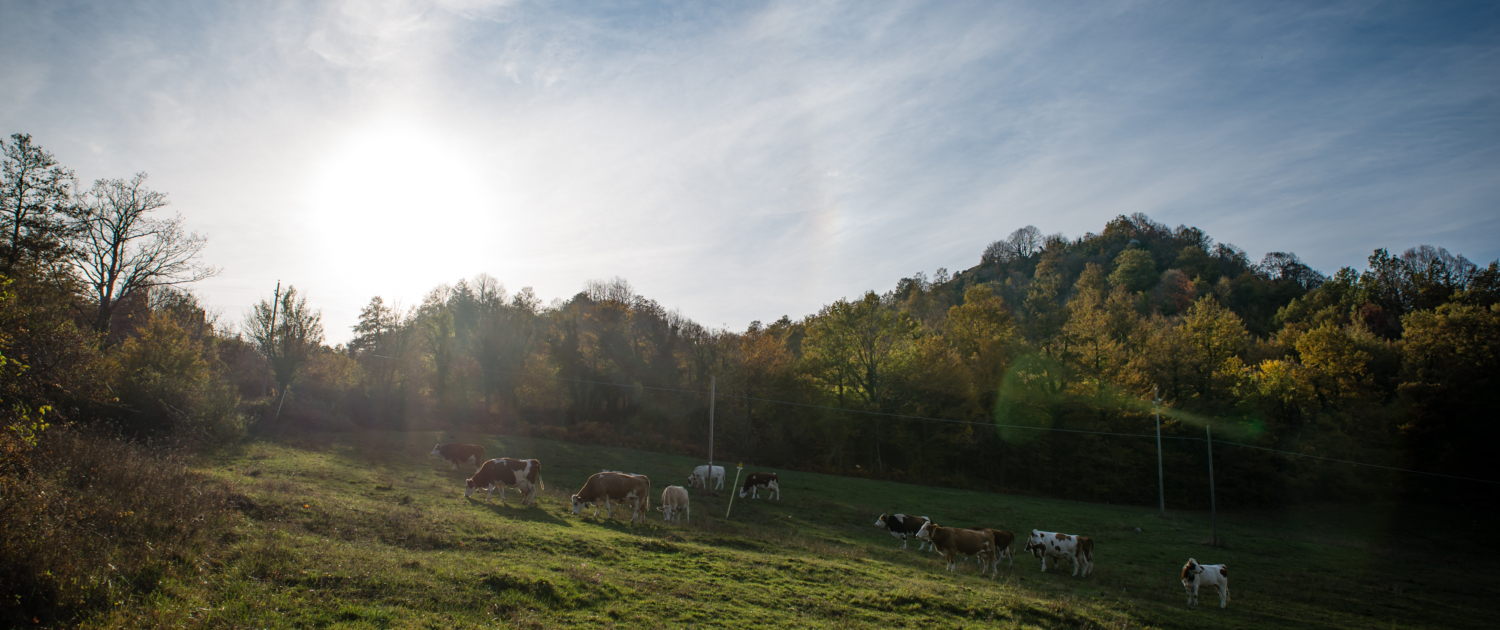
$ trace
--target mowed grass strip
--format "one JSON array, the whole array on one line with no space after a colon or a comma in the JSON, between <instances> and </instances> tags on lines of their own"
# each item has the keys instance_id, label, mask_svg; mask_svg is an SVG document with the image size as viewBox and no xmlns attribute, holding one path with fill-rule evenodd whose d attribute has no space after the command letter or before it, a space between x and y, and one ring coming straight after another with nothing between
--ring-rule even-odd
<instances>
[{"instance_id":1,"label":"mowed grass strip","mask_svg":"<svg viewBox=\"0 0 1500 630\"><path fill-rule=\"evenodd\" d=\"M1500 613L1494 556L1436 546L1420 534L1438 526L1457 535L1477 534L1483 525L1452 514L1439 523L1390 507L1314 508L1277 513L1220 513L1221 548L1212 548L1206 514L1174 512L1162 520L1151 508L1091 504L936 488L780 470L782 500L734 499L732 516L725 518L736 468L728 461L726 488L717 498L693 489L690 526L665 525L656 509L662 487L685 484L696 461L677 456L525 438L372 432L301 435L253 442L203 469L233 486L242 516L199 578L169 580L147 603L93 620L98 627L174 626L288 628L494 627L968 627L1078 628L1487 627ZM948 527L985 526L1016 531L1016 563L995 579L980 576L974 562L949 573L935 554L908 549L872 524L881 511L925 515ZM514 490L505 503L463 497L463 480L474 472L428 455L439 441L481 443L489 457L539 458L546 487L534 507L522 507ZM571 515L567 497L601 468L649 475L654 493L648 524L628 524L628 508L616 508L616 518ZM1070 566L1042 573L1039 562L1020 551L1032 528L1086 535L1095 539L1095 573L1072 578ZM1201 606L1189 609L1177 572L1190 555L1205 563L1230 564L1230 608L1219 610L1216 590L1200 593Z\"/></svg>"}]
</instances>

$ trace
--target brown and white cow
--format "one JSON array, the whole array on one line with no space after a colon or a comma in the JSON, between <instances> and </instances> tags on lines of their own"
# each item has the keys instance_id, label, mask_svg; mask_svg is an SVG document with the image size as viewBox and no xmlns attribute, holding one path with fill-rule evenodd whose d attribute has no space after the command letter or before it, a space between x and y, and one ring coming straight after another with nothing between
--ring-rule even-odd
<instances>
[{"instance_id":1,"label":"brown and white cow","mask_svg":"<svg viewBox=\"0 0 1500 630\"><path fill-rule=\"evenodd\" d=\"M1024 549L1042 561L1042 572L1046 571L1048 558L1068 558L1073 564L1074 570L1072 575L1077 576L1082 568L1082 576L1086 577L1093 567L1092 554L1092 540L1084 536L1076 536L1053 532L1043 532L1039 530L1033 530Z\"/></svg>"},{"instance_id":2,"label":"brown and white cow","mask_svg":"<svg viewBox=\"0 0 1500 630\"><path fill-rule=\"evenodd\" d=\"M490 499L493 489L499 487L502 492L500 500L504 505L506 490L511 487L517 488L523 496L523 504L534 503L535 495L534 483L539 479L540 464L535 460L518 460L507 458L499 458L485 461L472 477L466 480L465 499L480 489L486 489L486 502Z\"/></svg>"},{"instance_id":3,"label":"brown and white cow","mask_svg":"<svg viewBox=\"0 0 1500 630\"><path fill-rule=\"evenodd\" d=\"M1198 592L1200 587L1211 585L1218 588L1221 600L1221 608L1226 608L1229 595L1227 580L1227 564L1211 565L1199 565L1194 558L1190 558L1182 569L1181 578L1189 598L1188 602L1189 606L1198 604Z\"/></svg>"},{"instance_id":4,"label":"brown and white cow","mask_svg":"<svg viewBox=\"0 0 1500 630\"><path fill-rule=\"evenodd\" d=\"M993 535L987 530L962 529L937 526L934 522L928 521L917 534L918 538L930 541L947 562L947 569L955 572L959 561L959 554L978 557L981 565L981 575L997 564L992 561L995 547Z\"/></svg>"},{"instance_id":5,"label":"brown and white cow","mask_svg":"<svg viewBox=\"0 0 1500 630\"><path fill-rule=\"evenodd\" d=\"M500 458L494 461L498 461L512 471L518 480L524 480L529 483L523 485L518 483L517 487L523 494L523 504L531 505L535 503L535 493L537 489L545 490L545 483L541 479L541 465L539 460L533 459L524 460L508 458ZM506 488L502 487L502 503Z\"/></svg>"},{"instance_id":6,"label":"brown and white cow","mask_svg":"<svg viewBox=\"0 0 1500 630\"><path fill-rule=\"evenodd\" d=\"M437 444L430 454L435 456L439 456L452 463L452 470L457 470L457 464L465 462L478 466L484 461L484 450L483 446L468 444L452 443L450 444Z\"/></svg>"},{"instance_id":7,"label":"brown and white cow","mask_svg":"<svg viewBox=\"0 0 1500 630\"><path fill-rule=\"evenodd\" d=\"M739 498L745 498L749 493L752 498L758 498L758 491L764 489L768 491L768 499L774 491L774 498L779 499L779 481L776 473L762 472L756 472L749 475L739 492Z\"/></svg>"},{"instance_id":8,"label":"brown and white cow","mask_svg":"<svg viewBox=\"0 0 1500 630\"><path fill-rule=\"evenodd\" d=\"M968 528L977 531L986 531L993 535L996 553L993 557L993 570L997 575L999 562L1003 559L1009 559L1008 568L1013 568L1014 558L1012 550L1014 535L1011 531L977 527Z\"/></svg>"},{"instance_id":9,"label":"brown and white cow","mask_svg":"<svg viewBox=\"0 0 1500 630\"><path fill-rule=\"evenodd\" d=\"M650 481L646 476L612 472L601 472L591 476L580 490L571 497L572 513L578 516L585 505L592 503L596 508L594 518L598 517L600 503L608 511L613 519L612 502L629 502L633 509L631 522L644 522L644 513L649 510Z\"/></svg>"},{"instance_id":10,"label":"brown and white cow","mask_svg":"<svg viewBox=\"0 0 1500 630\"><path fill-rule=\"evenodd\" d=\"M689 496L687 490L681 486L668 486L663 491L661 498L662 505L657 510L663 512L663 522L675 522L678 516L686 517L686 523L690 523L690 511Z\"/></svg>"}]
</instances>

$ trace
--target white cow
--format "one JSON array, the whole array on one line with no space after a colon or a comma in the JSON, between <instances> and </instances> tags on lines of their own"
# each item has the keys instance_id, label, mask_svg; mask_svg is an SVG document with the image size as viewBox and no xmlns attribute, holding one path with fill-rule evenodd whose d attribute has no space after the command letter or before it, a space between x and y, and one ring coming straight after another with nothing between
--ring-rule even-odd
<instances>
[{"instance_id":1,"label":"white cow","mask_svg":"<svg viewBox=\"0 0 1500 630\"><path fill-rule=\"evenodd\" d=\"M1093 569L1092 552L1092 540L1084 536L1076 536L1054 532L1043 532L1039 530L1033 530L1024 549L1042 561L1042 572L1046 571L1048 558L1068 558L1073 564L1074 570L1072 575L1078 576L1081 568L1084 577Z\"/></svg>"},{"instance_id":2,"label":"white cow","mask_svg":"<svg viewBox=\"0 0 1500 630\"><path fill-rule=\"evenodd\" d=\"M663 512L663 522L674 522L679 515L685 516L685 524L690 522L690 511L689 496L687 490L681 486L669 486L663 490L661 499L662 505L656 509Z\"/></svg>"},{"instance_id":3,"label":"white cow","mask_svg":"<svg viewBox=\"0 0 1500 630\"><path fill-rule=\"evenodd\" d=\"M716 484L714 488L716 490L723 489L724 485L725 470L723 466L713 466L710 472L710 465L698 465L688 479L691 486L708 489L706 481L711 481Z\"/></svg>"},{"instance_id":4,"label":"white cow","mask_svg":"<svg viewBox=\"0 0 1500 630\"><path fill-rule=\"evenodd\" d=\"M1189 606L1198 604L1198 591L1201 586L1212 585L1218 588L1221 601L1221 608L1226 608L1229 597L1227 579L1227 564L1211 565L1199 565L1194 558L1190 558L1182 569L1181 578L1189 598L1188 602Z\"/></svg>"}]
</instances>

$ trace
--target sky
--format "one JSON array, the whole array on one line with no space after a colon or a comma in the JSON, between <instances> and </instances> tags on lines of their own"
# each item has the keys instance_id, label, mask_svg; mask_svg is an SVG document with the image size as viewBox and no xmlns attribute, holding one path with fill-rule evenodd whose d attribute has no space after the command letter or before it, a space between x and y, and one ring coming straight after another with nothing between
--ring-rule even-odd
<instances>
[{"instance_id":1,"label":"sky","mask_svg":"<svg viewBox=\"0 0 1500 630\"><path fill-rule=\"evenodd\" d=\"M1363 265L1372 249L1438 245L1483 265L1500 256L1500 5L1492 2L884 2L614 2L449 0L0 2L0 134L28 133L84 183L145 172L190 229L209 238L201 258L221 272L192 289L230 324L282 284L295 285L322 314L329 343L347 341L361 308L375 295L410 308L439 285L489 273L511 292L531 286L543 300L568 299L589 281L624 277L638 292L707 326L743 330L752 320L798 319L839 298L892 289L901 277L974 267L986 245L1026 225L1072 237L1099 231L1114 216L1142 212L1165 224L1194 226L1251 254L1289 250L1323 273Z\"/></svg>"}]
</instances>

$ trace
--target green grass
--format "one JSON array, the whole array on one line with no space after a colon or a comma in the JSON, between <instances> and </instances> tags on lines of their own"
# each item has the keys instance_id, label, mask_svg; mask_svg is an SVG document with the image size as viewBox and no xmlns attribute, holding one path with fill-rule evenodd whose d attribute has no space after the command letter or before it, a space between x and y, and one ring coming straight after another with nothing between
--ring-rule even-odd
<instances>
[{"instance_id":1,"label":"green grass","mask_svg":"<svg viewBox=\"0 0 1500 630\"><path fill-rule=\"evenodd\" d=\"M541 440L486 436L452 440L436 434L313 434L255 442L203 468L234 487L242 517L196 577L168 579L143 605L124 606L87 624L107 627L402 628L508 627L810 627L1325 628L1488 627L1500 614L1494 552L1466 544L1445 546L1436 529L1468 541L1482 540L1485 524L1471 518L1381 506L1308 508L1276 513L1220 513L1221 548L1212 548L1207 514L1172 512L1163 520L1152 508L1090 504L781 471L782 501L735 499L731 519L723 518L731 492L713 498L693 489L691 526L667 526L654 509L646 525L629 525L623 509L618 520L570 515L566 498L591 474L605 468L649 475L656 506L665 485L684 485L694 462L684 457ZM1094 538L1096 572L1084 579L1040 569L1039 561L1023 555L996 580L979 577L972 562L950 574L934 554L908 549L872 524L878 514L897 511L927 515L949 526L982 525L1025 533L1034 528L1087 535ZM489 455L541 459L546 487L535 507L521 507L513 490L507 505L462 497L463 479L473 472L427 455L438 440L483 443ZM1214 590L1201 594L1202 606L1189 609L1176 573L1187 558L1231 565L1231 606L1221 611Z\"/></svg>"}]
</instances>

